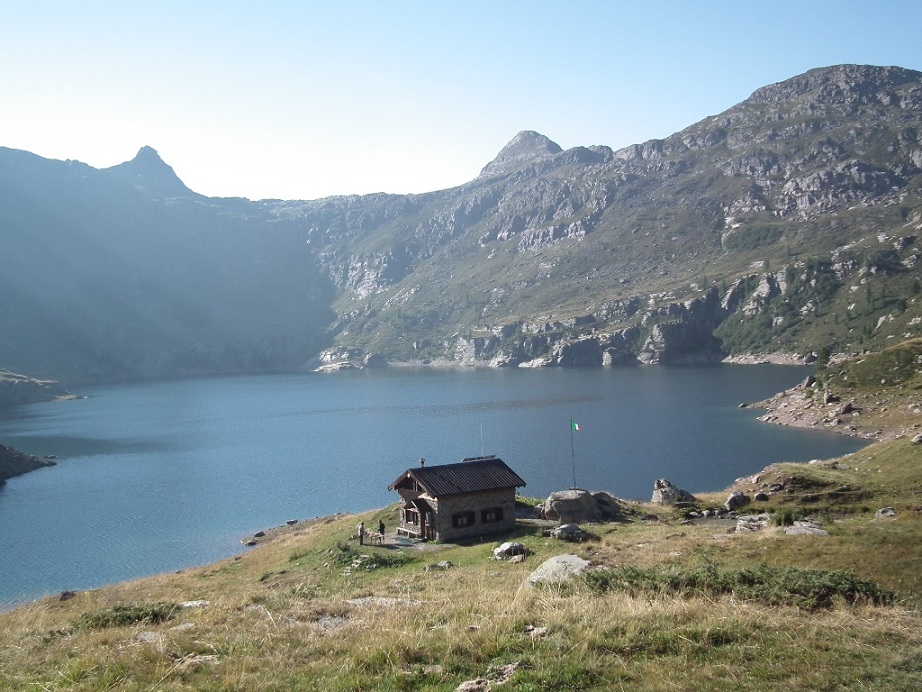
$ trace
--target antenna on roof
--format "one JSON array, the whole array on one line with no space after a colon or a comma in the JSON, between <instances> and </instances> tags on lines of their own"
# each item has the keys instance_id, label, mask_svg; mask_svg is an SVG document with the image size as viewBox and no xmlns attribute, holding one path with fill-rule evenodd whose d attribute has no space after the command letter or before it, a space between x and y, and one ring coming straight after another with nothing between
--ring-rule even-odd
<instances>
[{"instance_id":1,"label":"antenna on roof","mask_svg":"<svg viewBox=\"0 0 922 692\"><path fill-rule=\"evenodd\" d=\"M462 459L462 462L466 462L481 461L491 460L496 458L495 453L490 455L484 455L477 457L469 457Z\"/></svg>"},{"instance_id":2,"label":"antenna on roof","mask_svg":"<svg viewBox=\"0 0 922 692\"><path fill-rule=\"evenodd\" d=\"M424 467L425 467L425 458L421 458L423 457L419 458L419 463L421 468Z\"/></svg>"}]
</instances>

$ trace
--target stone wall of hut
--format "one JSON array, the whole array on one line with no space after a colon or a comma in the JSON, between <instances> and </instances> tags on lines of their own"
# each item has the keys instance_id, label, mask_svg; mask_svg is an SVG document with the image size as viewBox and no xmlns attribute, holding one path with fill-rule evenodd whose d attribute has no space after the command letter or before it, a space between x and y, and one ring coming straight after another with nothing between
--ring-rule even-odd
<instances>
[{"instance_id":1,"label":"stone wall of hut","mask_svg":"<svg viewBox=\"0 0 922 692\"><path fill-rule=\"evenodd\" d=\"M440 497L437 503L431 503L437 514L435 530L436 540L445 541L468 537L473 537L510 530L516 526L515 509L515 489L504 489L484 492ZM463 524L459 526L459 519L464 516Z\"/></svg>"}]
</instances>

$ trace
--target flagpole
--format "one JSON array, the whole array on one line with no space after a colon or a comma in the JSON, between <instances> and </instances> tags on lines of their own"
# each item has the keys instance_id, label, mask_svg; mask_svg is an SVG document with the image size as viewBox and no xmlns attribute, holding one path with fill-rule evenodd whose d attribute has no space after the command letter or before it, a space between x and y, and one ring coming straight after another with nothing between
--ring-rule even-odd
<instances>
[{"instance_id":1,"label":"flagpole","mask_svg":"<svg viewBox=\"0 0 922 692\"><path fill-rule=\"evenodd\" d=\"M575 456L574 433L574 425L572 417L570 420L571 444L572 472L573 478L573 482L572 489L576 489L576 475Z\"/></svg>"}]
</instances>

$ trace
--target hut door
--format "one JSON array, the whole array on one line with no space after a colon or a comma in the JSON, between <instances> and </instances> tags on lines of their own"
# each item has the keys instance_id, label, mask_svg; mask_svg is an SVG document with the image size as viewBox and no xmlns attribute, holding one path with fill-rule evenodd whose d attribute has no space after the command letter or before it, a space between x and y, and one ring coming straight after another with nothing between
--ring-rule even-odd
<instances>
[{"instance_id":1,"label":"hut door","mask_svg":"<svg viewBox=\"0 0 922 692\"><path fill-rule=\"evenodd\" d=\"M430 510L424 513L424 519L423 536L428 540L434 540L433 519L433 514Z\"/></svg>"}]
</instances>

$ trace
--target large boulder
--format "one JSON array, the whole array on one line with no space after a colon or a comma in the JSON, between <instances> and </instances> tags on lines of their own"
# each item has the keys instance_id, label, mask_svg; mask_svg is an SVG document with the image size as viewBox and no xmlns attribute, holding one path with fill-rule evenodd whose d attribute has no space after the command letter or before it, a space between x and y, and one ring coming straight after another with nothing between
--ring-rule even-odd
<instances>
[{"instance_id":1,"label":"large boulder","mask_svg":"<svg viewBox=\"0 0 922 692\"><path fill-rule=\"evenodd\" d=\"M790 535L825 536L829 535L827 531L817 522L809 520L795 520L793 525L785 528L785 534Z\"/></svg>"},{"instance_id":2,"label":"large boulder","mask_svg":"<svg viewBox=\"0 0 922 692\"><path fill-rule=\"evenodd\" d=\"M604 518L596 500L590 492L578 489L552 492L544 504L544 518L565 523L571 523L575 524L589 522L601 522Z\"/></svg>"},{"instance_id":3,"label":"large boulder","mask_svg":"<svg viewBox=\"0 0 922 692\"><path fill-rule=\"evenodd\" d=\"M602 516L603 521L613 521L623 519L623 514L621 506L616 498L612 495L603 491L591 492L591 494L597 505Z\"/></svg>"},{"instance_id":4,"label":"large boulder","mask_svg":"<svg viewBox=\"0 0 922 692\"><path fill-rule=\"evenodd\" d=\"M737 523L735 530L735 534L748 533L762 530L769 526L771 519L770 515L766 514L754 515L738 516Z\"/></svg>"},{"instance_id":5,"label":"large boulder","mask_svg":"<svg viewBox=\"0 0 922 692\"><path fill-rule=\"evenodd\" d=\"M522 543L514 542L504 542L493 550L493 555L494 559L499 560L508 559L517 555L527 555L527 548Z\"/></svg>"},{"instance_id":6,"label":"large boulder","mask_svg":"<svg viewBox=\"0 0 922 692\"><path fill-rule=\"evenodd\" d=\"M597 539L598 537L591 533L584 530L576 524L563 524L556 527L549 532L549 535L554 538L570 542L582 542Z\"/></svg>"},{"instance_id":7,"label":"large boulder","mask_svg":"<svg viewBox=\"0 0 922 692\"><path fill-rule=\"evenodd\" d=\"M657 479L654 483L654 488L651 502L659 504L674 504L678 502L696 502L697 500L692 494L687 491L676 486L667 479Z\"/></svg>"},{"instance_id":8,"label":"large boulder","mask_svg":"<svg viewBox=\"0 0 922 692\"><path fill-rule=\"evenodd\" d=\"M750 503L750 497L739 491L733 491L728 497L725 503L725 506L728 511L734 511L745 506Z\"/></svg>"},{"instance_id":9,"label":"large boulder","mask_svg":"<svg viewBox=\"0 0 922 692\"><path fill-rule=\"evenodd\" d=\"M557 583L568 581L585 571L590 565L589 561L583 559L578 556L570 554L565 554L550 558L540 565L528 578L528 584L535 585Z\"/></svg>"}]
</instances>

